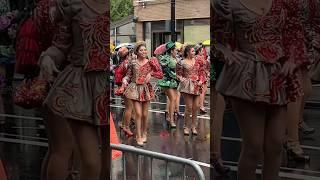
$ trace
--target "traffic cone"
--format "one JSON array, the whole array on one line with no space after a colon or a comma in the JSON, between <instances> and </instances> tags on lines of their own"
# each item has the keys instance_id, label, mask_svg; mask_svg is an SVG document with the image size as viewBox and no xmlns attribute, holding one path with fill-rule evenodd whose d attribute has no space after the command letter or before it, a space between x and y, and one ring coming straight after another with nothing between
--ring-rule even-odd
<instances>
[{"instance_id":1,"label":"traffic cone","mask_svg":"<svg viewBox=\"0 0 320 180\"><path fill-rule=\"evenodd\" d=\"M1 160L0 161L0 180L7 180L7 178L5 170Z\"/></svg>"},{"instance_id":2,"label":"traffic cone","mask_svg":"<svg viewBox=\"0 0 320 180\"><path fill-rule=\"evenodd\" d=\"M120 144L116 130L113 119L111 113L110 116L110 143L113 144ZM112 150L112 160L114 160L121 156L123 154L120 151Z\"/></svg>"}]
</instances>

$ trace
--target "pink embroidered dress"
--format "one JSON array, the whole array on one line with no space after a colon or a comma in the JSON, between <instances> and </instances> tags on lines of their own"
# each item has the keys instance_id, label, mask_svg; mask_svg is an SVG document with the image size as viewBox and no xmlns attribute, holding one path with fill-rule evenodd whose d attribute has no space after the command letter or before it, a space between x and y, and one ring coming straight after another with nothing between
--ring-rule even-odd
<instances>
[{"instance_id":1,"label":"pink embroidered dress","mask_svg":"<svg viewBox=\"0 0 320 180\"><path fill-rule=\"evenodd\" d=\"M207 79L207 77L205 67L204 60L200 59L197 59L194 65L191 65L187 64L185 60L182 60L177 63L177 66L176 71L178 79L180 79L180 82L177 90L183 93L194 95L200 95L202 92L202 88L205 83L206 83Z\"/></svg>"},{"instance_id":2,"label":"pink embroidered dress","mask_svg":"<svg viewBox=\"0 0 320 180\"><path fill-rule=\"evenodd\" d=\"M152 100L155 97L154 90L150 82L145 82L145 79L150 72L151 76L156 78L158 79L162 79L163 77L163 73L161 67L156 58L151 58L146 64L142 65L139 64L135 59L130 62L129 62L127 75L124 79L128 82L132 82L126 87L124 94L128 99L131 99L137 101L143 102Z\"/></svg>"},{"instance_id":3,"label":"pink embroidered dress","mask_svg":"<svg viewBox=\"0 0 320 180\"><path fill-rule=\"evenodd\" d=\"M298 74L290 75L286 77L279 73L285 61L290 61L294 63L299 67L309 63L306 53L306 49L304 41L304 26L300 18L301 14L301 10L299 4L303 1L297 0L273 0L271 10L265 15L259 15L245 7L239 0L227 0L229 3L229 10L223 8L224 6L219 2L215 2L214 17L214 47L225 55L231 54L231 49L227 48L228 46L239 52L237 57L241 64L225 65L216 85L216 89L221 93L227 96L235 97L254 102L261 102L271 104L284 105L300 96L302 93L298 79Z\"/></svg>"},{"instance_id":4,"label":"pink embroidered dress","mask_svg":"<svg viewBox=\"0 0 320 180\"><path fill-rule=\"evenodd\" d=\"M109 124L107 112L108 94L107 90L108 80L107 74L109 57L108 47L109 33L109 17L107 12L102 14L89 7L83 0L57 0L55 6L51 12L52 19L59 24L59 29L52 46L42 54L42 57L49 56L54 60L58 67L66 61L69 63L58 76L45 101L44 104L46 106L57 115L65 118L87 122L94 125L102 125Z\"/></svg>"}]
</instances>

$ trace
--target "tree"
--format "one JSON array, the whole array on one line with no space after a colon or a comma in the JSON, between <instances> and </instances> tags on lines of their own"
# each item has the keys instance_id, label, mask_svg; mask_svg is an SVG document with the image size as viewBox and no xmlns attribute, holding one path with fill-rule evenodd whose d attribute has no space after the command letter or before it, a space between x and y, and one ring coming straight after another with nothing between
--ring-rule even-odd
<instances>
[{"instance_id":1,"label":"tree","mask_svg":"<svg viewBox=\"0 0 320 180\"><path fill-rule=\"evenodd\" d=\"M111 13L110 11L111 17L111 22L114 22L123 19L123 18L128 16L132 14L133 14L133 4L132 0L111 0Z\"/></svg>"}]
</instances>

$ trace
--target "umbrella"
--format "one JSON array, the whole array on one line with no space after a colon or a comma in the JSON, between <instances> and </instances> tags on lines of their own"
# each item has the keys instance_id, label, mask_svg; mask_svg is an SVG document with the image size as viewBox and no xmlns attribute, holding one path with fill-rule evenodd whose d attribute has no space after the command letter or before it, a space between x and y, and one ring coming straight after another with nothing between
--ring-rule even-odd
<instances>
[{"instance_id":1,"label":"umbrella","mask_svg":"<svg viewBox=\"0 0 320 180\"><path fill-rule=\"evenodd\" d=\"M180 49L182 46L183 45L179 42L175 42L175 45L177 49Z\"/></svg>"},{"instance_id":2,"label":"umbrella","mask_svg":"<svg viewBox=\"0 0 320 180\"><path fill-rule=\"evenodd\" d=\"M119 45L115 48L115 51L117 51L122 47L127 47L129 49L133 49L134 47L134 45L129 43L123 43Z\"/></svg>"},{"instance_id":3,"label":"umbrella","mask_svg":"<svg viewBox=\"0 0 320 180\"><path fill-rule=\"evenodd\" d=\"M166 49L166 44L163 44L159 46L155 49L154 54L156 55L160 55L165 53Z\"/></svg>"},{"instance_id":4,"label":"umbrella","mask_svg":"<svg viewBox=\"0 0 320 180\"><path fill-rule=\"evenodd\" d=\"M210 40L207 40L202 43L204 46L210 46Z\"/></svg>"}]
</instances>

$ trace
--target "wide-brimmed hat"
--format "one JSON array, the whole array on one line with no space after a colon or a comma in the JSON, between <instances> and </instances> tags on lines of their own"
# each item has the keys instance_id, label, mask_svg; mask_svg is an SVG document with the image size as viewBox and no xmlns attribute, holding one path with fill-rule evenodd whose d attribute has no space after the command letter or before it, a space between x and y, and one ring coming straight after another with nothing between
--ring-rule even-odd
<instances>
[{"instance_id":1,"label":"wide-brimmed hat","mask_svg":"<svg viewBox=\"0 0 320 180\"><path fill-rule=\"evenodd\" d=\"M173 48L174 46L175 48L175 43L171 41L170 41L166 43L166 49L167 51Z\"/></svg>"}]
</instances>

